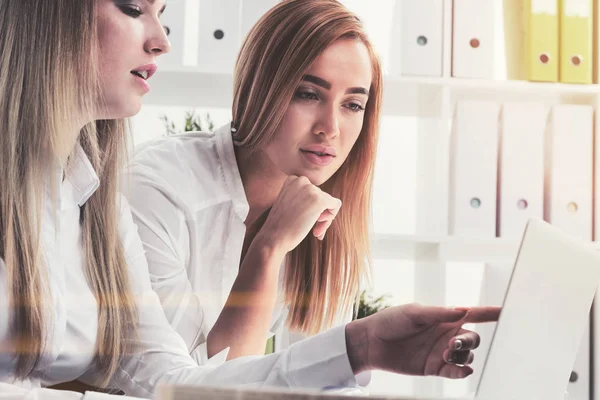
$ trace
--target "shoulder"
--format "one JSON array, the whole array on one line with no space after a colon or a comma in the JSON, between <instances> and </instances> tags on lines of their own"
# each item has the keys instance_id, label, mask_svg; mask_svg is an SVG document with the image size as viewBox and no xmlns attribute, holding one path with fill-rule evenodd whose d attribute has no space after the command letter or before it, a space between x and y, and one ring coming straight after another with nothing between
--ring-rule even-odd
<instances>
[{"instance_id":1,"label":"shoulder","mask_svg":"<svg viewBox=\"0 0 600 400\"><path fill-rule=\"evenodd\" d=\"M127 168L124 191L132 197L129 201L136 202L137 193L145 197L149 191L157 191L175 202L182 202L182 206L191 202L196 203L223 192L225 186L222 161L219 155L218 142L216 134L212 132L186 132L145 143L136 148L134 155Z\"/></svg>"},{"instance_id":2,"label":"shoulder","mask_svg":"<svg viewBox=\"0 0 600 400\"><path fill-rule=\"evenodd\" d=\"M158 139L147 142L136 147L130 167L134 169L149 169L160 175L161 170L165 174L169 172L197 167L205 167L211 165L218 157L216 136L214 132L187 132Z\"/></svg>"}]
</instances>

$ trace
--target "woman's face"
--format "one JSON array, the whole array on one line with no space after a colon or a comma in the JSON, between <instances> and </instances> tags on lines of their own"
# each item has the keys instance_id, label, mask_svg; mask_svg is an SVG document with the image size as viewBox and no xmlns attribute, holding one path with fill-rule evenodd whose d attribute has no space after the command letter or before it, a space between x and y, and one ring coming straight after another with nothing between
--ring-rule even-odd
<instances>
[{"instance_id":1,"label":"woman's face","mask_svg":"<svg viewBox=\"0 0 600 400\"><path fill-rule=\"evenodd\" d=\"M320 185L327 181L341 166L348 156L362 129L365 109L369 96L369 90L372 80L372 66L368 49L361 41L350 39L342 39L333 43L318 56L305 74L290 103L282 123L271 142L265 147L264 152L278 169L287 175L306 176L314 185Z\"/></svg>"},{"instance_id":2,"label":"woman's face","mask_svg":"<svg viewBox=\"0 0 600 400\"><path fill-rule=\"evenodd\" d=\"M157 57L169 51L170 45L163 27L159 19L165 7L165 0L99 0L98 10L99 48L99 70L102 93L102 99L98 103L106 106L97 111L96 119L118 119L132 116L139 112L142 98L150 89L148 80L156 70L156 61Z\"/></svg>"}]
</instances>

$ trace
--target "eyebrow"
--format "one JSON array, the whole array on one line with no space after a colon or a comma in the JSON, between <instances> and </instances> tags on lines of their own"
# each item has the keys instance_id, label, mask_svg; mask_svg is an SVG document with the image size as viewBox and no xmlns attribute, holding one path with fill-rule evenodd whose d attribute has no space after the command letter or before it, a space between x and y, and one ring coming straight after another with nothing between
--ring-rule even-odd
<instances>
[{"instance_id":1,"label":"eyebrow","mask_svg":"<svg viewBox=\"0 0 600 400\"><path fill-rule=\"evenodd\" d=\"M331 83L319 77L312 75L307 74L303 76L302 80L305 81L310 82L319 86L327 90L331 90L332 87ZM360 87L353 87L346 90L346 94L363 94L368 96L369 92L366 88Z\"/></svg>"}]
</instances>

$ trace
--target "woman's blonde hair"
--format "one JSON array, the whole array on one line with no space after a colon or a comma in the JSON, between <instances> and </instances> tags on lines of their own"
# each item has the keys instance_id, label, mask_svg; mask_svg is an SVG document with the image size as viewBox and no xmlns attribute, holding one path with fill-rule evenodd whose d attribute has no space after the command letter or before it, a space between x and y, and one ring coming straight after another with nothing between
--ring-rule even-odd
<instances>
[{"instance_id":1,"label":"woman's blonde hair","mask_svg":"<svg viewBox=\"0 0 600 400\"><path fill-rule=\"evenodd\" d=\"M43 203L49 192L54 200L61 177L51 178L52 173L67 163L64 156L71 153L74 140L75 118L83 118L81 124L93 120L93 114L98 110L101 96L98 73L97 0L86 1L78 0L0 0L0 197L0 254L6 267L7 289L12 311L11 323L16 361L16 378L25 378L36 368L52 331L52 309L45 256L53 250L44 247L41 237L41 222L43 210L57 205ZM125 149L127 125L121 119L88 123L79 133L79 140L101 181L99 189L81 208L82 239L86 253L88 282L98 302L98 330L96 360L106 383L127 351L128 338L135 333L136 311L130 288L128 272L118 232L117 174Z\"/></svg>"},{"instance_id":2,"label":"woman's blonde hair","mask_svg":"<svg viewBox=\"0 0 600 400\"><path fill-rule=\"evenodd\" d=\"M236 137L237 144L253 151L268 143L276 133L283 119L294 93L312 62L330 45L339 39L353 39L364 43L370 54L372 66L372 80L361 133L355 145L343 165L321 188L342 201L343 205L322 243L310 235L294 250L288 254L285 276L286 301L290 307L288 323L290 327L307 333L315 333L334 324L342 314L349 313L351 305L357 300L362 277L369 277L370 265L369 239L372 183L378 136L379 119L382 97L382 73L380 63L359 19L336 0L286 0L273 7L250 31L239 54L235 70L234 85L233 120L238 133Z\"/></svg>"}]
</instances>

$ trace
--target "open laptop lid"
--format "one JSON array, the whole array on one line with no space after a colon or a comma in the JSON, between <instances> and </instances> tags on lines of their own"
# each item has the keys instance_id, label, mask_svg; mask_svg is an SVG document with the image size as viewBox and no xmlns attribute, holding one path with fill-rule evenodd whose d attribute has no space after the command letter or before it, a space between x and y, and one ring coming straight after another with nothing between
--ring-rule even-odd
<instances>
[{"instance_id":1,"label":"open laptop lid","mask_svg":"<svg viewBox=\"0 0 600 400\"><path fill-rule=\"evenodd\" d=\"M574 238L545 222L538 219L531 219L527 224L504 301L501 315L489 349L475 397L478 400L563 400L569 377L580 346L580 341L587 323L590 309L600 278L600 255L591 244Z\"/></svg>"}]
</instances>

